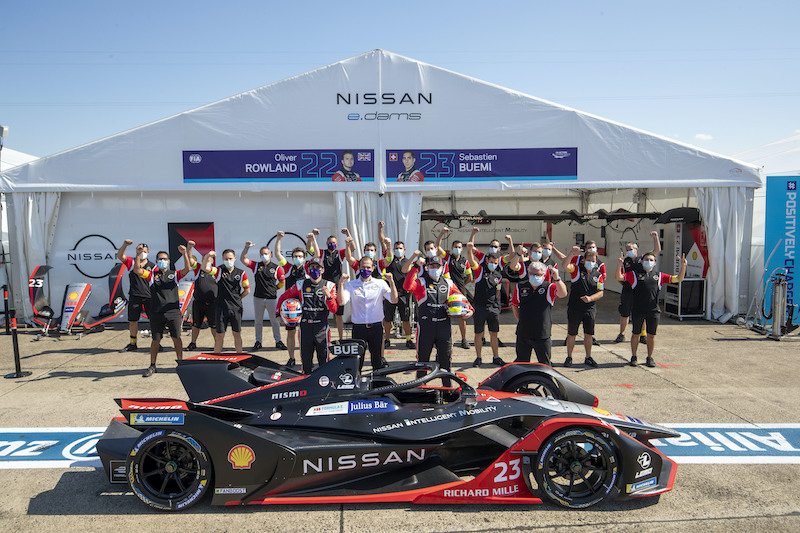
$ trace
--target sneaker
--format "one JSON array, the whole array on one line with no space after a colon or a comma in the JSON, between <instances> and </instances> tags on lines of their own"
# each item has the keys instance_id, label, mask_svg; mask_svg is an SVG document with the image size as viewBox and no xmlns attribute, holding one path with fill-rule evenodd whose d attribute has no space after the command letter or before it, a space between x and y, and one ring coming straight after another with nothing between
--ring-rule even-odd
<instances>
[{"instance_id":1,"label":"sneaker","mask_svg":"<svg viewBox=\"0 0 800 533\"><path fill-rule=\"evenodd\" d=\"M472 366L474 367L478 367L480 366L482 362L480 357L479 357L475 359Z\"/></svg>"},{"instance_id":2,"label":"sneaker","mask_svg":"<svg viewBox=\"0 0 800 533\"><path fill-rule=\"evenodd\" d=\"M385 358L381 358L380 364L380 368L384 368L388 366L388 363L386 359Z\"/></svg>"},{"instance_id":3,"label":"sneaker","mask_svg":"<svg viewBox=\"0 0 800 533\"><path fill-rule=\"evenodd\" d=\"M157 371L155 365L150 365L144 372L141 377L149 377L153 375Z\"/></svg>"},{"instance_id":4,"label":"sneaker","mask_svg":"<svg viewBox=\"0 0 800 533\"><path fill-rule=\"evenodd\" d=\"M638 363L637 362L637 355L636 357L635 355L631 357L629 364L629 366L635 367Z\"/></svg>"},{"instance_id":5,"label":"sneaker","mask_svg":"<svg viewBox=\"0 0 800 533\"><path fill-rule=\"evenodd\" d=\"M596 346L600 346L600 344L596 337L593 337L592 340L592 345Z\"/></svg>"},{"instance_id":6,"label":"sneaker","mask_svg":"<svg viewBox=\"0 0 800 533\"><path fill-rule=\"evenodd\" d=\"M415 349L415 343L411 340L407 340L405 344L405 347L409 349Z\"/></svg>"},{"instance_id":7,"label":"sneaker","mask_svg":"<svg viewBox=\"0 0 800 533\"><path fill-rule=\"evenodd\" d=\"M563 366L568 368L572 366L572 357L568 356L565 360L564 364L565 365Z\"/></svg>"},{"instance_id":8,"label":"sneaker","mask_svg":"<svg viewBox=\"0 0 800 533\"><path fill-rule=\"evenodd\" d=\"M645 366L650 367L655 367L656 365L653 358L649 356L646 359Z\"/></svg>"},{"instance_id":9,"label":"sneaker","mask_svg":"<svg viewBox=\"0 0 800 533\"><path fill-rule=\"evenodd\" d=\"M625 339L624 334L620 333L621 334L618 334L614 341L615 343L619 343L624 342Z\"/></svg>"},{"instance_id":10,"label":"sneaker","mask_svg":"<svg viewBox=\"0 0 800 533\"><path fill-rule=\"evenodd\" d=\"M492 363L499 366L504 366L505 364L505 362L499 357L495 357L494 359L493 357Z\"/></svg>"},{"instance_id":11,"label":"sneaker","mask_svg":"<svg viewBox=\"0 0 800 533\"><path fill-rule=\"evenodd\" d=\"M464 339L463 338L459 346L463 349L469 349L470 347L468 342Z\"/></svg>"},{"instance_id":12,"label":"sneaker","mask_svg":"<svg viewBox=\"0 0 800 533\"><path fill-rule=\"evenodd\" d=\"M384 342L384 349L388 349L391 348L391 344L389 339L385 339Z\"/></svg>"},{"instance_id":13,"label":"sneaker","mask_svg":"<svg viewBox=\"0 0 800 533\"><path fill-rule=\"evenodd\" d=\"M498 347L503 348L501 347L505 347L505 345L499 338L498 341Z\"/></svg>"},{"instance_id":14,"label":"sneaker","mask_svg":"<svg viewBox=\"0 0 800 533\"><path fill-rule=\"evenodd\" d=\"M295 366L295 360L294 358L290 358L286 364L285 366L290 367Z\"/></svg>"},{"instance_id":15,"label":"sneaker","mask_svg":"<svg viewBox=\"0 0 800 533\"><path fill-rule=\"evenodd\" d=\"M280 340L278 341L277 341L275 345L276 349L285 350L287 349L286 345Z\"/></svg>"},{"instance_id":16,"label":"sneaker","mask_svg":"<svg viewBox=\"0 0 800 533\"><path fill-rule=\"evenodd\" d=\"M646 336L643 335L638 337L638 343L642 345L646 345Z\"/></svg>"},{"instance_id":17,"label":"sneaker","mask_svg":"<svg viewBox=\"0 0 800 533\"><path fill-rule=\"evenodd\" d=\"M262 348L262 344L260 341L256 341L251 351L256 351Z\"/></svg>"},{"instance_id":18,"label":"sneaker","mask_svg":"<svg viewBox=\"0 0 800 533\"><path fill-rule=\"evenodd\" d=\"M190 342L185 349L185 350L190 351L196 350L197 348L196 343L194 342Z\"/></svg>"},{"instance_id":19,"label":"sneaker","mask_svg":"<svg viewBox=\"0 0 800 533\"><path fill-rule=\"evenodd\" d=\"M591 357L586 357L584 363L586 365L594 368L598 367L598 363Z\"/></svg>"},{"instance_id":20,"label":"sneaker","mask_svg":"<svg viewBox=\"0 0 800 533\"><path fill-rule=\"evenodd\" d=\"M123 350L123 351L128 352L134 352L138 350L138 348L136 344L131 344L129 343Z\"/></svg>"}]
</instances>

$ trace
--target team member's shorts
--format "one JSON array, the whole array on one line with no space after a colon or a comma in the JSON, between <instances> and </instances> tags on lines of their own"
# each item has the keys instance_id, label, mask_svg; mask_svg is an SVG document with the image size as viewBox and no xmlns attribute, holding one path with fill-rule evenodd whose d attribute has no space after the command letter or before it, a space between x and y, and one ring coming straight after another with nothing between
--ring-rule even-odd
<instances>
[{"instance_id":1,"label":"team member's shorts","mask_svg":"<svg viewBox=\"0 0 800 533\"><path fill-rule=\"evenodd\" d=\"M485 324L490 332L499 332L499 323L500 309L496 307L490 307L480 304L475 304L473 317L474 326L474 333L478 334L484 331Z\"/></svg>"},{"instance_id":2,"label":"team member's shorts","mask_svg":"<svg viewBox=\"0 0 800 533\"><path fill-rule=\"evenodd\" d=\"M634 297L633 290L628 288L623 288L620 297L620 303L618 309L619 313L621 317L630 317L632 309Z\"/></svg>"},{"instance_id":3,"label":"team member's shorts","mask_svg":"<svg viewBox=\"0 0 800 533\"><path fill-rule=\"evenodd\" d=\"M568 335L572 336L577 335L580 326L582 323L584 335L594 335L595 329L595 322L596 310L594 306L589 308L583 307L577 307L568 307L567 313L568 325Z\"/></svg>"},{"instance_id":4,"label":"team member's shorts","mask_svg":"<svg viewBox=\"0 0 800 533\"><path fill-rule=\"evenodd\" d=\"M226 307L221 307L217 306L215 313L215 323L217 333L225 333L225 332L229 324L233 332L240 332L242 323L243 309L240 307L236 309L229 309Z\"/></svg>"},{"instance_id":5,"label":"team member's shorts","mask_svg":"<svg viewBox=\"0 0 800 533\"><path fill-rule=\"evenodd\" d=\"M140 319L142 312L149 317L150 315L150 299L135 297L131 297L127 307L128 322L136 322Z\"/></svg>"},{"instance_id":6,"label":"team member's shorts","mask_svg":"<svg viewBox=\"0 0 800 533\"><path fill-rule=\"evenodd\" d=\"M172 309L162 313L153 313L150 317L151 336L153 341L160 341L163 336L164 329L167 328L172 338L180 338L181 328L181 317L180 310L176 309Z\"/></svg>"},{"instance_id":7,"label":"team member's shorts","mask_svg":"<svg viewBox=\"0 0 800 533\"><path fill-rule=\"evenodd\" d=\"M398 295L398 301L395 305L384 299L383 303L384 317L384 322L393 322L395 311L396 308L399 312L400 318L402 322L408 322L410 318L409 295L405 294L406 295Z\"/></svg>"},{"instance_id":8,"label":"team member's shorts","mask_svg":"<svg viewBox=\"0 0 800 533\"><path fill-rule=\"evenodd\" d=\"M634 336L641 334L643 326L646 324L646 332L650 335L656 335L660 319L660 311L655 310L645 313L640 313L633 311L631 315L631 320L633 328L633 332Z\"/></svg>"},{"instance_id":9,"label":"team member's shorts","mask_svg":"<svg viewBox=\"0 0 800 533\"><path fill-rule=\"evenodd\" d=\"M215 325L215 309L216 305L214 301L210 302L205 302L194 299L192 303L192 316L193 326L199 328L202 326L204 320L207 320L209 327L213 328Z\"/></svg>"}]
</instances>

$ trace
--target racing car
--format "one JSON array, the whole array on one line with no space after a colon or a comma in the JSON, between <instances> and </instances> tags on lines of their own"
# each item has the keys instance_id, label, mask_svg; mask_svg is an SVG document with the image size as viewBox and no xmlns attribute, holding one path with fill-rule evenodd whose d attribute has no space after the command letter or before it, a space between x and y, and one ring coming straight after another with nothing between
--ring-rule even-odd
<instances>
[{"instance_id":1,"label":"racing car","mask_svg":"<svg viewBox=\"0 0 800 533\"><path fill-rule=\"evenodd\" d=\"M672 489L677 465L648 443L652 439L678 437L673 430L598 408L595 397L547 365L509 363L474 389L461 375L440 369L436 363L399 364L361 375L358 365L365 348L358 340L331 346L333 358L306 376L267 360L247 354L224 355L206 354L178 362L177 372L190 399L117 399L123 416L113 419L96 447L110 482L126 483L143 503L158 509L174 511L186 509L210 494L213 505L405 502L420 504L538 504L545 500L569 508L585 508L609 498L651 497Z\"/></svg>"}]
</instances>

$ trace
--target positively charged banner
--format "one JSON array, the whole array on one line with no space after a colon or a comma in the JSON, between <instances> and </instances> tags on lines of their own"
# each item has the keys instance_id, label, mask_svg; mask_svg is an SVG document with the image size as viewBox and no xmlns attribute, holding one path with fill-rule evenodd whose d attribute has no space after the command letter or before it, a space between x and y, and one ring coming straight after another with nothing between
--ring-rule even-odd
<instances>
[{"instance_id":1,"label":"positively charged banner","mask_svg":"<svg viewBox=\"0 0 800 533\"><path fill-rule=\"evenodd\" d=\"M185 183L220 182L374 182L374 150L359 149L351 150L231 150L209 151L183 151L183 171Z\"/></svg>"},{"instance_id":2,"label":"positively charged banner","mask_svg":"<svg viewBox=\"0 0 800 533\"><path fill-rule=\"evenodd\" d=\"M797 297L794 291L796 278L798 225L797 196L797 184L800 180L800 176L767 176L766 185L765 258L775 251L766 267L767 276L780 267L785 270L788 287L787 304L797 304Z\"/></svg>"},{"instance_id":3,"label":"positively charged banner","mask_svg":"<svg viewBox=\"0 0 800 533\"><path fill-rule=\"evenodd\" d=\"M578 150L574 147L569 148L535 148L458 150L402 149L386 151L386 164L387 182L410 182L431 181L435 182L462 181L539 180L577 180Z\"/></svg>"}]
</instances>

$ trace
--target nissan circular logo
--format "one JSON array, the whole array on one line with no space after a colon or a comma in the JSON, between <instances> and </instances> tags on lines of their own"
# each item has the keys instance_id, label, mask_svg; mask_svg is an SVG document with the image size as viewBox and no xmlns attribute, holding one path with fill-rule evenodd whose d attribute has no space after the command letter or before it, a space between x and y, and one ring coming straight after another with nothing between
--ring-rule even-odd
<instances>
[{"instance_id":1,"label":"nissan circular logo","mask_svg":"<svg viewBox=\"0 0 800 533\"><path fill-rule=\"evenodd\" d=\"M202 159L202 157L198 154L191 154L189 157L189 162L194 164L201 163Z\"/></svg>"}]
</instances>

